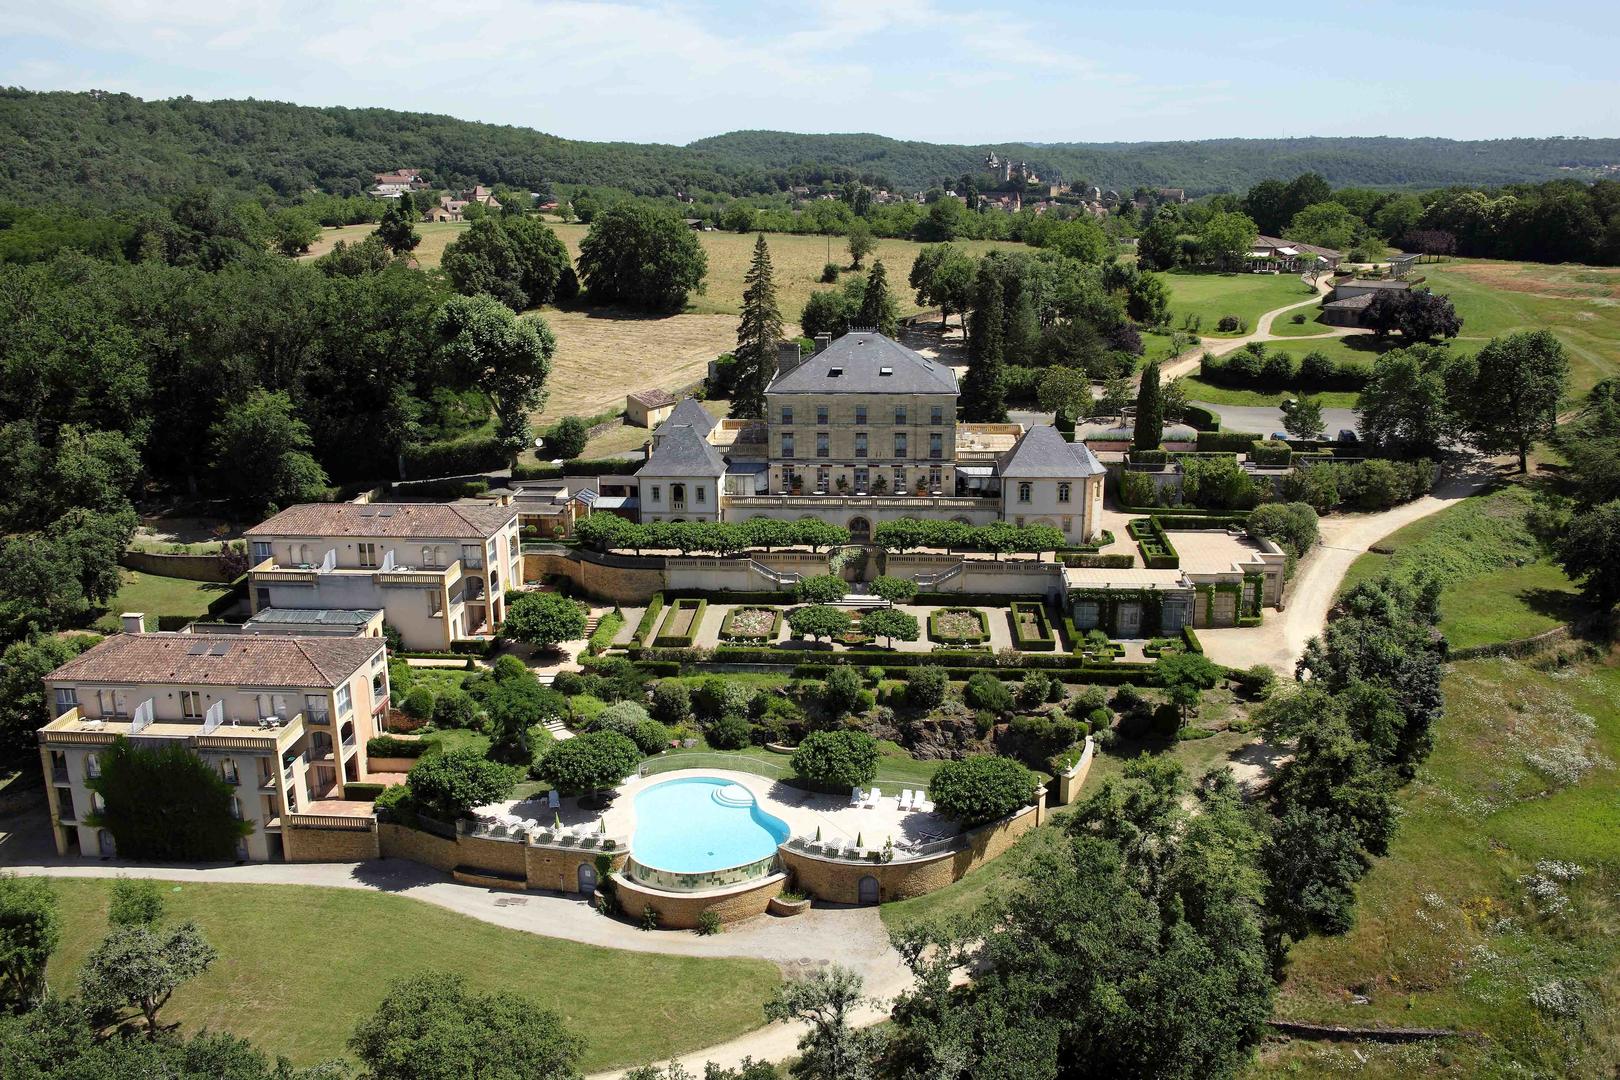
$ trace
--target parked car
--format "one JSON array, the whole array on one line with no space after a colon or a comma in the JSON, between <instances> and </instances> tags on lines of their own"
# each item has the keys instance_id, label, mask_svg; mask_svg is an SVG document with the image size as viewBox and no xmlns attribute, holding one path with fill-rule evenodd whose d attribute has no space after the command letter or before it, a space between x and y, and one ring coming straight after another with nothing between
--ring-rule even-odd
<instances>
[{"instance_id":1,"label":"parked car","mask_svg":"<svg viewBox=\"0 0 1620 1080\"><path fill-rule=\"evenodd\" d=\"M1290 436L1285 432L1273 432L1269 437L1270 440L1277 441L1286 441Z\"/></svg>"},{"instance_id":2,"label":"parked car","mask_svg":"<svg viewBox=\"0 0 1620 1080\"><path fill-rule=\"evenodd\" d=\"M1355 431L1351 429L1342 429L1338 432L1337 441L1341 443L1354 444L1359 442L1359 437Z\"/></svg>"}]
</instances>

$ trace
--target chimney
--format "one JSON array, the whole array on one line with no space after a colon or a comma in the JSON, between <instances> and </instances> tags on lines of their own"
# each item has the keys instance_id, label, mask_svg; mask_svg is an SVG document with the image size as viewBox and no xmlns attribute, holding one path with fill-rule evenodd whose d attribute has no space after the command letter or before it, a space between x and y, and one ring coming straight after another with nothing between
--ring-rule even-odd
<instances>
[{"instance_id":1,"label":"chimney","mask_svg":"<svg viewBox=\"0 0 1620 1080\"><path fill-rule=\"evenodd\" d=\"M779 343L776 373L779 376L789 373L802 363L801 346L797 341Z\"/></svg>"},{"instance_id":2,"label":"chimney","mask_svg":"<svg viewBox=\"0 0 1620 1080\"><path fill-rule=\"evenodd\" d=\"M813 355L820 353L829 347L832 342L832 335L829 333L815 335L815 346Z\"/></svg>"},{"instance_id":3,"label":"chimney","mask_svg":"<svg viewBox=\"0 0 1620 1080\"><path fill-rule=\"evenodd\" d=\"M138 612L127 612L120 615L122 631L127 634L141 634L145 632L144 613Z\"/></svg>"}]
</instances>

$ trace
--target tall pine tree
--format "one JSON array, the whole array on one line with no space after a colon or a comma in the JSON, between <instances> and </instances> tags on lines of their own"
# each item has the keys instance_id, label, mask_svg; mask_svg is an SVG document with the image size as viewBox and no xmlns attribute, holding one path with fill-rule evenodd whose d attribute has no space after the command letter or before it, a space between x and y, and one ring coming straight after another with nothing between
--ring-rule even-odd
<instances>
[{"instance_id":1,"label":"tall pine tree","mask_svg":"<svg viewBox=\"0 0 1620 1080\"><path fill-rule=\"evenodd\" d=\"M1158 361L1152 361L1143 368L1137 395L1133 445L1136 450L1157 450L1162 442L1164 423L1164 405L1160 377L1160 367Z\"/></svg>"},{"instance_id":2,"label":"tall pine tree","mask_svg":"<svg viewBox=\"0 0 1620 1080\"><path fill-rule=\"evenodd\" d=\"M734 352L736 374L733 407L734 415L753 418L763 418L765 409L765 390L774 372L777 352L783 331L783 321L778 305L770 256L764 235L757 237L751 266L745 277L742 313Z\"/></svg>"},{"instance_id":3,"label":"tall pine tree","mask_svg":"<svg viewBox=\"0 0 1620 1080\"><path fill-rule=\"evenodd\" d=\"M976 301L971 323L969 367L962 390L963 418L970 422L992 423L1006 421L1004 366L1005 339L1003 290L999 278L989 261L981 265L976 286Z\"/></svg>"},{"instance_id":4,"label":"tall pine tree","mask_svg":"<svg viewBox=\"0 0 1620 1080\"><path fill-rule=\"evenodd\" d=\"M885 335L892 336L896 333L898 325L898 305L887 284L885 267L880 259L874 261L866 283L861 306L852 324L859 327L872 328Z\"/></svg>"}]
</instances>

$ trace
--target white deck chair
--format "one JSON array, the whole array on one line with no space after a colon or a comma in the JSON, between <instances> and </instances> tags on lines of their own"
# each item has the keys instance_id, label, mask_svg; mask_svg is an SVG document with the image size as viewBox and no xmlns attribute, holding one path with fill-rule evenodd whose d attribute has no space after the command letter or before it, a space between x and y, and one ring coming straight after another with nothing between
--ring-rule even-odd
<instances>
[{"instance_id":1,"label":"white deck chair","mask_svg":"<svg viewBox=\"0 0 1620 1080\"><path fill-rule=\"evenodd\" d=\"M911 789L903 789L899 797L897 806L900 811L907 811L911 810L913 803L913 793Z\"/></svg>"},{"instance_id":2,"label":"white deck chair","mask_svg":"<svg viewBox=\"0 0 1620 1080\"><path fill-rule=\"evenodd\" d=\"M875 808L879 806L883 797L881 788L874 786L868 794L864 805L869 808Z\"/></svg>"},{"instance_id":3,"label":"white deck chair","mask_svg":"<svg viewBox=\"0 0 1620 1080\"><path fill-rule=\"evenodd\" d=\"M555 810L560 809L560 797L559 792L555 789L548 791L548 808Z\"/></svg>"},{"instance_id":4,"label":"white deck chair","mask_svg":"<svg viewBox=\"0 0 1620 1080\"><path fill-rule=\"evenodd\" d=\"M864 794L861 788L857 786L851 789L849 801L849 806L859 806L864 800Z\"/></svg>"}]
</instances>

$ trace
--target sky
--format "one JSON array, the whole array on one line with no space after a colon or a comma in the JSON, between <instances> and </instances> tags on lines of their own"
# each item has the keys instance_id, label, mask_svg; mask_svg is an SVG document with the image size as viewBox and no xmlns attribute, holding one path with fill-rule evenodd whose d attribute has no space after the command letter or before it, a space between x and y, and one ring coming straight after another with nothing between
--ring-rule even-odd
<instances>
[{"instance_id":1,"label":"sky","mask_svg":"<svg viewBox=\"0 0 1620 1080\"><path fill-rule=\"evenodd\" d=\"M102 89L148 97L262 98L307 104L390 107L528 127L576 139L680 143L737 129L857 132L949 143L1112 141L1325 135L1438 136L1464 138L1561 135L1620 136L1620 3L1584 0L1545 3L1365 0L1351 5L1150 0L1111 4L929 0L801 0L795 3L494 0L254 0L18 0L0 25L0 83L37 90Z\"/></svg>"}]
</instances>

